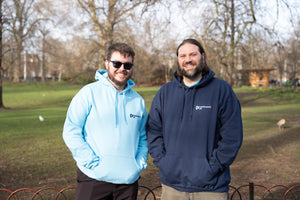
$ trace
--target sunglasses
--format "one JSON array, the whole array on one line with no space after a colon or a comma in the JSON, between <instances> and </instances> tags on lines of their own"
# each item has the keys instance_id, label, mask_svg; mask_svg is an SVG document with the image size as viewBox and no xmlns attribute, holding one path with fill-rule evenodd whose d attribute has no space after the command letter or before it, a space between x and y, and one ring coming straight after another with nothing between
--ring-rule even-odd
<instances>
[{"instance_id":1,"label":"sunglasses","mask_svg":"<svg viewBox=\"0 0 300 200\"><path fill-rule=\"evenodd\" d=\"M124 69L129 70L132 68L133 65L134 64L129 62L123 63L119 61L115 61L107 60L111 62L112 62L114 68L120 68L123 64Z\"/></svg>"}]
</instances>

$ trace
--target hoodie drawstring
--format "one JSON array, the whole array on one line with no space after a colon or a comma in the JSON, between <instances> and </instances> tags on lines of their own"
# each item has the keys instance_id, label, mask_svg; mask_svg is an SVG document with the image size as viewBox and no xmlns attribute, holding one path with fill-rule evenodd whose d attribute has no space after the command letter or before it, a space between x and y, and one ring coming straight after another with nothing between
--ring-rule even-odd
<instances>
[{"instance_id":1,"label":"hoodie drawstring","mask_svg":"<svg viewBox=\"0 0 300 200\"><path fill-rule=\"evenodd\" d=\"M182 97L183 95L183 99L181 107L181 113L180 120L184 119L183 118L184 111L185 101L185 88L183 87L182 86L184 96L183 94Z\"/></svg>"},{"instance_id":2,"label":"hoodie drawstring","mask_svg":"<svg viewBox=\"0 0 300 200\"><path fill-rule=\"evenodd\" d=\"M190 119L192 119L193 115L194 105L195 96L196 92L196 88L194 86L192 89L192 102L190 115Z\"/></svg>"},{"instance_id":3,"label":"hoodie drawstring","mask_svg":"<svg viewBox=\"0 0 300 200\"><path fill-rule=\"evenodd\" d=\"M114 93L116 94L115 97L115 125L117 128L118 122L118 92Z\"/></svg>"},{"instance_id":4,"label":"hoodie drawstring","mask_svg":"<svg viewBox=\"0 0 300 200\"><path fill-rule=\"evenodd\" d=\"M192 100L192 103L190 108L187 109L191 109L190 112L190 118L191 120L193 116L194 106L195 99L196 89L195 87L189 89L187 90L191 90L192 94L191 96ZM183 98L182 96L183 99L181 107L181 114L180 119L182 120L183 118L185 106L186 95L186 91L187 89L183 87L182 86L183 92L183 96L182 94Z\"/></svg>"},{"instance_id":5,"label":"hoodie drawstring","mask_svg":"<svg viewBox=\"0 0 300 200\"><path fill-rule=\"evenodd\" d=\"M126 111L126 102L125 93L126 91L121 92L123 93L116 92L115 101L115 123L116 127L118 126L119 122L119 112L118 114L119 103L121 104L120 107L122 108L121 111L122 113L123 111L123 115L125 123L128 124L127 122ZM120 100L119 102L119 98L122 98L121 102ZM122 97L119 96L121 95Z\"/></svg>"},{"instance_id":6,"label":"hoodie drawstring","mask_svg":"<svg viewBox=\"0 0 300 200\"><path fill-rule=\"evenodd\" d=\"M128 123L127 124L126 110L126 103L125 92L125 90L123 95L122 93L122 104L123 110L124 120L127 125Z\"/></svg>"}]
</instances>

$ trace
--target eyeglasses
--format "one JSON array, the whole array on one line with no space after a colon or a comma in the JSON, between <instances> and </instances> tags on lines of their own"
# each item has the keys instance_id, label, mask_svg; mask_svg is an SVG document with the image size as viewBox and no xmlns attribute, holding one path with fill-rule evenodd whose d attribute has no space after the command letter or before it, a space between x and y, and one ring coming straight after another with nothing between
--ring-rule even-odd
<instances>
[{"instance_id":1,"label":"eyeglasses","mask_svg":"<svg viewBox=\"0 0 300 200\"><path fill-rule=\"evenodd\" d=\"M123 64L124 69L129 70L132 68L133 65L134 64L129 62L123 63L119 61L115 61L107 60L111 62L112 62L114 68L120 68Z\"/></svg>"}]
</instances>

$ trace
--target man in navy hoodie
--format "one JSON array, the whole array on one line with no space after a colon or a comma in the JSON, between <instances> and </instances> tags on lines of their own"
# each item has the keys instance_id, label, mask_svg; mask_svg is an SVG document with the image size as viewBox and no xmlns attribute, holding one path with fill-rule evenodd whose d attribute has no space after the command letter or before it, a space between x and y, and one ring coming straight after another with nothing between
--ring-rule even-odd
<instances>
[{"instance_id":1,"label":"man in navy hoodie","mask_svg":"<svg viewBox=\"0 0 300 200\"><path fill-rule=\"evenodd\" d=\"M206 56L203 48L197 40L191 39L186 39L178 46L177 51L178 70L174 74L174 80L162 86L154 98L148 115L147 130L148 145L150 154L153 158L153 163L160 169L159 174L162 185L162 200L193 200L197 199L210 200L219 200L228 199L229 184L231 179L229 166L232 164L237 154L242 143L243 134L240 104L230 85L226 82L220 79L214 77L215 73L209 69L206 63Z\"/></svg>"}]
</instances>

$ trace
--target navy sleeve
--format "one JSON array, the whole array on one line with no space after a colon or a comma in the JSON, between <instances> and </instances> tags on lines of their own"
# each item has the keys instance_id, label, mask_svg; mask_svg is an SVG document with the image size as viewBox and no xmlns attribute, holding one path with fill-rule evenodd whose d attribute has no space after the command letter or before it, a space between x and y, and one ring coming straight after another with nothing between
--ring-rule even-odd
<instances>
[{"instance_id":1,"label":"navy sleeve","mask_svg":"<svg viewBox=\"0 0 300 200\"><path fill-rule=\"evenodd\" d=\"M241 107L239 101L230 86L228 85L226 89L223 88L223 91L221 96L218 114L218 118L220 121L220 135L219 135L216 147L211 155L210 160L210 164L212 168L216 171L222 170L232 164L242 144L243 136L243 130L241 112Z\"/></svg>"},{"instance_id":2,"label":"navy sleeve","mask_svg":"<svg viewBox=\"0 0 300 200\"><path fill-rule=\"evenodd\" d=\"M165 152L163 136L162 117L162 111L159 92L158 92L154 98L149 112L147 124L146 129L147 127L147 136L149 152L151 156L153 159L153 163L157 166L158 163L160 159L164 156Z\"/></svg>"}]
</instances>

